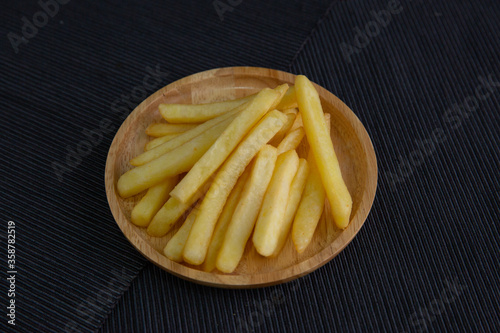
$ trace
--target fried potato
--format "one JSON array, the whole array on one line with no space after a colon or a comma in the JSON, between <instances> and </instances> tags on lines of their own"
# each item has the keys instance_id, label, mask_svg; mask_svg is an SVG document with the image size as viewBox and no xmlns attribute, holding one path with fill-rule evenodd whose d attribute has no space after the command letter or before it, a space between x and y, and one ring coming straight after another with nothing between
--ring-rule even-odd
<instances>
[{"instance_id":1,"label":"fried potato","mask_svg":"<svg viewBox=\"0 0 500 333\"><path fill-rule=\"evenodd\" d=\"M304 128L300 127L295 130L288 133L285 138L281 141L277 148L278 152L278 154L281 154L287 151L296 149L302 140L305 134Z\"/></svg>"},{"instance_id":2,"label":"fried potato","mask_svg":"<svg viewBox=\"0 0 500 333\"><path fill-rule=\"evenodd\" d=\"M137 194L150 187L155 185L168 178L189 170L211 146L219 137L221 128L225 127L225 123L220 123L206 131L205 135L196 137L171 151L147 163L130 170L123 174L119 179L117 183L118 192L122 198L126 198Z\"/></svg>"},{"instance_id":3,"label":"fried potato","mask_svg":"<svg viewBox=\"0 0 500 333\"><path fill-rule=\"evenodd\" d=\"M277 256L281 251L288 237L297 209L299 205L309 172L309 167L308 163L305 159L301 158L299 160L299 164L296 175L294 177L290 187L290 192L288 198L287 204L282 226L279 232L278 243L274 252L272 256Z\"/></svg>"},{"instance_id":4,"label":"fried potato","mask_svg":"<svg viewBox=\"0 0 500 333\"><path fill-rule=\"evenodd\" d=\"M264 256L269 256L273 254L278 244L279 233L282 227L292 180L296 174L299 163L299 158L295 150L290 150L278 156L275 168L260 211L256 223L252 241L258 253Z\"/></svg>"},{"instance_id":5,"label":"fried potato","mask_svg":"<svg viewBox=\"0 0 500 333\"><path fill-rule=\"evenodd\" d=\"M238 203L242 191L248 177L249 173L245 171L240 177L230 194L226 202L216 225L203 266L203 270L210 273L215 268L216 259L225 236L228 225L233 215L235 208Z\"/></svg>"},{"instance_id":6,"label":"fried potato","mask_svg":"<svg viewBox=\"0 0 500 333\"><path fill-rule=\"evenodd\" d=\"M297 115L298 113L298 109L296 108L289 108L291 109L286 109L282 111L285 114L292 114Z\"/></svg>"},{"instance_id":7,"label":"fried potato","mask_svg":"<svg viewBox=\"0 0 500 333\"><path fill-rule=\"evenodd\" d=\"M311 152L308 157L308 161L310 168L310 172L298 207L295 216L292 229L292 240L298 253L302 253L307 247L311 241L324 208L325 200L325 191L313 157Z\"/></svg>"},{"instance_id":8,"label":"fried potato","mask_svg":"<svg viewBox=\"0 0 500 333\"><path fill-rule=\"evenodd\" d=\"M326 194L311 151L310 149L308 156L308 162L310 171L297 209L295 215L292 228L292 240L298 253L302 253L307 247L311 241L324 208ZM330 134L330 114L325 114L324 119L327 129L328 134Z\"/></svg>"},{"instance_id":9,"label":"fried potato","mask_svg":"<svg viewBox=\"0 0 500 333\"><path fill-rule=\"evenodd\" d=\"M295 120L290 129L289 132L296 130L298 128L304 127L303 126L302 116L300 112L299 112L295 119Z\"/></svg>"},{"instance_id":10,"label":"fried potato","mask_svg":"<svg viewBox=\"0 0 500 333\"><path fill-rule=\"evenodd\" d=\"M298 105L296 97L295 87L291 86L287 91L280 102L276 107L276 109L281 110L283 110L297 108Z\"/></svg>"},{"instance_id":11,"label":"fried potato","mask_svg":"<svg viewBox=\"0 0 500 333\"><path fill-rule=\"evenodd\" d=\"M188 209L196 202L205 194L209 187L210 183L204 185L202 190L197 192L190 200L186 203L179 202L176 198L170 197L168 200L153 218L147 229L148 235L155 237L161 237L167 234L168 232Z\"/></svg>"},{"instance_id":12,"label":"fried potato","mask_svg":"<svg viewBox=\"0 0 500 333\"><path fill-rule=\"evenodd\" d=\"M252 101L255 95L251 95L246 97L238 99L220 102L190 105L190 104L159 104L159 110L162 117L170 123L198 123L206 121L236 109L242 110L241 106Z\"/></svg>"},{"instance_id":13,"label":"fried potato","mask_svg":"<svg viewBox=\"0 0 500 333\"><path fill-rule=\"evenodd\" d=\"M168 199L169 193L177 183L179 177L175 176L174 177L168 178L159 184L148 189L147 193L133 209L131 215L131 221L136 225L142 227L147 227L151 221L151 220Z\"/></svg>"},{"instance_id":14,"label":"fried potato","mask_svg":"<svg viewBox=\"0 0 500 333\"><path fill-rule=\"evenodd\" d=\"M174 124L158 123L150 124L146 130L146 134L153 137L160 137L171 134L176 134L185 132L188 130L192 129L198 125L196 124Z\"/></svg>"},{"instance_id":15,"label":"fried potato","mask_svg":"<svg viewBox=\"0 0 500 333\"><path fill-rule=\"evenodd\" d=\"M318 93L312 83L304 75L298 75L295 82L296 96L307 139L309 143L331 207L332 215L336 225L341 229L346 228L349 223L352 206L352 198L343 179L338 161L333 146L332 142L324 121L323 111Z\"/></svg>"},{"instance_id":16,"label":"fried potato","mask_svg":"<svg viewBox=\"0 0 500 333\"><path fill-rule=\"evenodd\" d=\"M215 225L229 194L237 180L251 160L258 152L275 134L281 127L285 121L285 116L280 112L275 110L268 113L251 131L222 166L216 175L211 186L201 204L199 214L192 229L184 250L184 260L190 264L199 265L204 261L213 232Z\"/></svg>"},{"instance_id":17,"label":"fried potato","mask_svg":"<svg viewBox=\"0 0 500 333\"><path fill-rule=\"evenodd\" d=\"M282 141L286 134L290 129L293 124L297 114L297 111L295 113L293 112L288 112L288 114L285 110L283 113L287 116L287 120L283 126L270 141L270 144L276 147ZM290 109L286 111L292 110L298 110L296 109Z\"/></svg>"},{"instance_id":18,"label":"fried potato","mask_svg":"<svg viewBox=\"0 0 500 333\"><path fill-rule=\"evenodd\" d=\"M278 106L285 95L289 88L288 84L283 84L274 88L273 91L274 91L279 94L278 98L276 98L269 109L269 110L273 110L277 109L277 105Z\"/></svg>"},{"instance_id":19,"label":"fried potato","mask_svg":"<svg viewBox=\"0 0 500 333\"><path fill-rule=\"evenodd\" d=\"M168 242L163 251L164 255L171 260L177 262L182 262L183 260L182 254L187 239L190 231L195 220L198 212L198 206L196 206L190 213L182 225L172 238Z\"/></svg>"},{"instance_id":20,"label":"fried potato","mask_svg":"<svg viewBox=\"0 0 500 333\"><path fill-rule=\"evenodd\" d=\"M208 178L215 172L243 138L259 120L263 115L267 113L272 105L278 103L288 86L282 85L273 90L268 88L261 90L245 110L241 111L215 142L186 175L170 194L183 202L187 201Z\"/></svg>"},{"instance_id":21,"label":"fried potato","mask_svg":"<svg viewBox=\"0 0 500 333\"><path fill-rule=\"evenodd\" d=\"M233 113L229 113L219 117L215 118L204 123L186 132L181 134L177 137L157 147L143 153L131 160L130 163L135 166L139 166L151 161L196 138L196 140L200 141L204 140L203 137L213 137L214 134L207 130L214 128L214 126L218 126L217 134L215 135L219 136L237 115Z\"/></svg>"},{"instance_id":22,"label":"fried potato","mask_svg":"<svg viewBox=\"0 0 500 333\"><path fill-rule=\"evenodd\" d=\"M152 149L182 134L183 133L177 133L175 134L170 134L160 137L154 139L150 141L145 145L144 150L147 151Z\"/></svg>"},{"instance_id":23,"label":"fried potato","mask_svg":"<svg viewBox=\"0 0 500 333\"><path fill-rule=\"evenodd\" d=\"M250 237L267 188L272 176L277 157L277 150L273 146L265 145L259 152L256 157L248 180L245 185L239 201L233 214L216 260L216 267L221 271L227 273L233 272L238 265L242 257L247 242Z\"/></svg>"}]
</instances>

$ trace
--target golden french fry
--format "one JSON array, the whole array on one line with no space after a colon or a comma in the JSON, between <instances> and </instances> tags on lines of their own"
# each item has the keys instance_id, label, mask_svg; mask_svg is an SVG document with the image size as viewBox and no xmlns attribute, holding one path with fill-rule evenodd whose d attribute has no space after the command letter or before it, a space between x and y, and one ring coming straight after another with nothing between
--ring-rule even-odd
<instances>
[{"instance_id":1,"label":"golden french fry","mask_svg":"<svg viewBox=\"0 0 500 333\"><path fill-rule=\"evenodd\" d=\"M236 114L230 113L208 121L194 128L163 144L145 152L139 155L130 161L131 165L138 166L143 165L159 157L192 140L204 141L203 137L213 138L214 133L208 130L217 126L217 138L221 134L236 116Z\"/></svg>"},{"instance_id":2,"label":"golden french fry","mask_svg":"<svg viewBox=\"0 0 500 333\"><path fill-rule=\"evenodd\" d=\"M267 188L272 176L277 157L277 150L273 146L265 145L259 152L256 157L248 180L245 185L239 201L229 224L221 247L216 260L216 267L222 272L229 273L233 272L238 265L242 257L247 242L250 237Z\"/></svg>"},{"instance_id":3,"label":"golden french fry","mask_svg":"<svg viewBox=\"0 0 500 333\"><path fill-rule=\"evenodd\" d=\"M143 165L137 167L128 171L121 176L117 183L118 192L122 198L126 198L137 194L148 188L157 184L165 179L179 174L188 171L209 148L216 141L220 134L220 127L226 126L221 123L211 128L206 131L206 135L196 137L171 151Z\"/></svg>"},{"instance_id":4,"label":"golden french fry","mask_svg":"<svg viewBox=\"0 0 500 333\"><path fill-rule=\"evenodd\" d=\"M287 119L285 123L278 133L270 140L270 144L277 147L282 140L293 124L296 117L296 113L290 112L289 113L283 112L287 117ZM297 110L295 109L288 109L291 110Z\"/></svg>"},{"instance_id":5,"label":"golden french fry","mask_svg":"<svg viewBox=\"0 0 500 333\"><path fill-rule=\"evenodd\" d=\"M156 237L161 237L165 235L172 227L177 221L195 202L199 200L206 191L210 184L206 184L203 186L203 190L199 191L186 203L179 202L176 198L170 197L168 200L153 218L147 229L147 233L151 236Z\"/></svg>"},{"instance_id":6,"label":"golden french fry","mask_svg":"<svg viewBox=\"0 0 500 333\"><path fill-rule=\"evenodd\" d=\"M194 224L184 250L184 260L190 264L199 265L204 261L213 232L215 225L229 194L237 180L247 166L260 149L263 146L270 140L281 127L285 121L285 116L280 112L275 110L268 113L251 131L225 162L217 173L210 188L202 202L199 213Z\"/></svg>"},{"instance_id":7,"label":"golden french fry","mask_svg":"<svg viewBox=\"0 0 500 333\"><path fill-rule=\"evenodd\" d=\"M283 84L278 86L273 89L275 92L279 94L279 97L275 99L270 108L268 109L271 110L275 110L277 106L278 106L285 95L289 88L288 84Z\"/></svg>"},{"instance_id":8,"label":"golden french fry","mask_svg":"<svg viewBox=\"0 0 500 333\"><path fill-rule=\"evenodd\" d=\"M302 116L300 112L299 112L294 121L294 122L289 130L289 132L296 130L298 128L304 127L303 126Z\"/></svg>"},{"instance_id":9,"label":"golden french fry","mask_svg":"<svg viewBox=\"0 0 500 333\"><path fill-rule=\"evenodd\" d=\"M304 128L300 127L295 130L288 133L278 146L277 148L278 152L278 154L281 154L287 151L296 149L302 140L305 134Z\"/></svg>"},{"instance_id":10,"label":"golden french fry","mask_svg":"<svg viewBox=\"0 0 500 333\"><path fill-rule=\"evenodd\" d=\"M324 208L325 200L325 191L311 152L308 157L308 161L310 170L300 203L297 209L294 220L292 230L292 240L298 253L302 253L310 243Z\"/></svg>"},{"instance_id":11,"label":"golden french fry","mask_svg":"<svg viewBox=\"0 0 500 333\"><path fill-rule=\"evenodd\" d=\"M146 134L150 136L156 137L160 137L171 134L176 134L185 132L188 130L192 129L198 125L196 124L174 124L158 123L150 124L146 130Z\"/></svg>"},{"instance_id":12,"label":"golden french fry","mask_svg":"<svg viewBox=\"0 0 500 333\"><path fill-rule=\"evenodd\" d=\"M131 215L131 220L135 225L143 227L148 226L151 220L168 199L169 193L177 183L179 177L176 176L168 178L164 181L148 189L147 193L133 209Z\"/></svg>"},{"instance_id":13,"label":"golden french fry","mask_svg":"<svg viewBox=\"0 0 500 333\"><path fill-rule=\"evenodd\" d=\"M287 91L280 102L276 107L276 109L280 110L284 110L288 109L297 108L298 104L297 104L295 88L294 86L291 86Z\"/></svg>"},{"instance_id":14,"label":"golden french fry","mask_svg":"<svg viewBox=\"0 0 500 333\"><path fill-rule=\"evenodd\" d=\"M187 239L190 231L195 220L198 212L198 206L195 206L182 225L172 238L168 242L163 251L166 257L173 261L178 262L182 262L183 260L182 254Z\"/></svg>"},{"instance_id":15,"label":"golden french fry","mask_svg":"<svg viewBox=\"0 0 500 333\"><path fill-rule=\"evenodd\" d=\"M152 149L178 136L183 133L177 133L175 134L170 134L160 137L154 139L150 141L145 145L144 150L147 151Z\"/></svg>"},{"instance_id":16,"label":"golden french fry","mask_svg":"<svg viewBox=\"0 0 500 333\"><path fill-rule=\"evenodd\" d=\"M317 91L311 82L304 75L300 75L296 77L295 85L296 89L296 96L302 118L307 139L309 143L330 204L333 218L338 228L345 229L349 223L352 206L352 198L343 179L338 161L333 146L332 142L324 121L324 115L319 96Z\"/></svg>"},{"instance_id":17,"label":"golden french fry","mask_svg":"<svg viewBox=\"0 0 500 333\"><path fill-rule=\"evenodd\" d=\"M305 159L301 158L299 161L299 165L295 176L291 184L290 191L288 198L286 209L282 226L279 232L278 243L274 252L272 256L277 256L281 251L288 237L297 209L299 205L309 172L309 167L308 163Z\"/></svg>"},{"instance_id":18,"label":"golden french fry","mask_svg":"<svg viewBox=\"0 0 500 333\"><path fill-rule=\"evenodd\" d=\"M298 109L296 108L289 108L291 109L286 109L282 111L285 114L292 114L297 115L298 113Z\"/></svg>"},{"instance_id":19,"label":"golden french fry","mask_svg":"<svg viewBox=\"0 0 500 333\"><path fill-rule=\"evenodd\" d=\"M302 253L307 247L311 241L324 208L326 194L311 151L310 149L308 156L309 171L310 170L302 196L294 218L292 230L292 240L298 253ZM327 128L328 136L330 133L330 114L325 114L324 118Z\"/></svg>"},{"instance_id":20,"label":"golden french fry","mask_svg":"<svg viewBox=\"0 0 500 333\"><path fill-rule=\"evenodd\" d=\"M241 193L248 177L248 172L244 172L240 177L230 194L226 202L218 220L213 234L203 266L203 271L211 272L215 267L216 258L223 241L229 222L230 222L236 206L240 198Z\"/></svg>"},{"instance_id":21,"label":"golden french fry","mask_svg":"<svg viewBox=\"0 0 500 333\"><path fill-rule=\"evenodd\" d=\"M282 228L291 184L296 173L299 163L299 158L295 150L290 150L278 156L275 168L260 211L257 219L253 236L253 243L258 253L264 256L269 256L273 254L278 244L279 232Z\"/></svg>"},{"instance_id":22,"label":"golden french fry","mask_svg":"<svg viewBox=\"0 0 500 333\"><path fill-rule=\"evenodd\" d=\"M196 104L192 105L186 104L159 104L159 111L164 119L171 123L200 123L214 118L237 108L238 108L244 104L252 101L255 95L251 95L243 98L227 101L203 104Z\"/></svg>"},{"instance_id":23,"label":"golden french fry","mask_svg":"<svg viewBox=\"0 0 500 333\"><path fill-rule=\"evenodd\" d=\"M280 86L273 90L268 88L261 90L245 110L241 111L210 148L189 171L186 175L170 194L183 202L187 201L208 178L215 172L243 138L250 130L269 110L272 105L278 102L281 97L287 89L287 85Z\"/></svg>"}]
</instances>

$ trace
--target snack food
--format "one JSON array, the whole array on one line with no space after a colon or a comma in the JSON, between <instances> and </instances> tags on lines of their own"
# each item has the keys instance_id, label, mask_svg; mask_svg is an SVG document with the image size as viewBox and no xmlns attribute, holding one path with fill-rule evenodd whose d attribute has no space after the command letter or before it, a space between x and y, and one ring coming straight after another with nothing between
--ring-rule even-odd
<instances>
[{"instance_id":1,"label":"snack food","mask_svg":"<svg viewBox=\"0 0 500 333\"><path fill-rule=\"evenodd\" d=\"M264 256L269 256L273 254L278 244L279 235L283 224L291 183L297 171L299 163L299 158L295 150L290 150L278 156L273 174L262 204L256 224L252 240L257 251Z\"/></svg>"},{"instance_id":2,"label":"snack food","mask_svg":"<svg viewBox=\"0 0 500 333\"><path fill-rule=\"evenodd\" d=\"M168 178L162 182L154 186L149 188L146 194L134 208L131 214L131 221L136 225L142 227L147 227L152 219L168 199L170 192L178 181L178 176L173 176L175 177Z\"/></svg>"},{"instance_id":3,"label":"snack food","mask_svg":"<svg viewBox=\"0 0 500 333\"><path fill-rule=\"evenodd\" d=\"M205 258L208 247L213 231L216 222L229 194L237 180L247 166L260 149L263 146L272 138L285 122L285 116L280 112L275 110L268 113L241 143L235 151L231 155L217 173L200 207L200 211L194 224L184 250L184 260L189 263L196 265L201 264Z\"/></svg>"},{"instance_id":4,"label":"snack food","mask_svg":"<svg viewBox=\"0 0 500 333\"><path fill-rule=\"evenodd\" d=\"M278 242L274 252L273 251L273 256L277 256L281 251L288 237L297 209L299 205L309 172L309 164L305 159L301 158L299 161L297 172L294 177L290 186L290 190L288 198L285 212L281 228L280 229L278 238Z\"/></svg>"},{"instance_id":5,"label":"snack food","mask_svg":"<svg viewBox=\"0 0 500 333\"><path fill-rule=\"evenodd\" d=\"M267 188L271 179L277 158L277 149L269 145L264 145L256 156L249 178L246 183L238 203L233 214L225 235L224 239L216 260L216 266L221 272L230 273L234 271L241 259L248 240L252 233L259 210Z\"/></svg>"},{"instance_id":6,"label":"snack food","mask_svg":"<svg viewBox=\"0 0 500 333\"><path fill-rule=\"evenodd\" d=\"M174 189L170 195L185 203L200 187L217 169L229 155L236 146L243 138L262 117L278 103L288 87L287 85L282 85L273 90L268 88L264 89L255 96L247 107L241 111L198 162L191 168L188 173Z\"/></svg>"},{"instance_id":7,"label":"snack food","mask_svg":"<svg viewBox=\"0 0 500 333\"><path fill-rule=\"evenodd\" d=\"M150 124L146 130L146 134L153 137L160 137L171 134L176 134L185 132L196 127L196 124L176 124L158 123Z\"/></svg>"},{"instance_id":8,"label":"snack food","mask_svg":"<svg viewBox=\"0 0 500 333\"><path fill-rule=\"evenodd\" d=\"M175 261L199 266L207 272L216 268L223 273L231 273L236 269L243 256L249 239L259 254L268 257L278 256L290 235L298 253L302 252L311 242L329 191L325 184L345 187L329 136L329 126L324 123L323 111L313 85L298 75L295 86L281 85L273 89L266 88L255 94L236 100L196 105L160 105L160 112L167 122L151 124L145 132L155 138L146 145L145 152L133 158L129 163L136 167L122 174L117 183L117 192L125 199L147 190L146 194L132 211L132 222L138 226L147 228L147 233L154 237L164 237L179 220L185 221L163 249L165 256ZM329 202L338 205L331 210L338 227L343 228L351 213L344 208L351 197L340 189L340 194L329 194ZM308 159L300 158L297 151L303 153L310 146ZM327 137L331 146L325 143Z\"/></svg>"},{"instance_id":9,"label":"snack food","mask_svg":"<svg viewBox=\"0 0 500 333\"><path fill-rule=\"evenodd\" d=\"M205 104L197 104L193 105L187 104L160 104L159 109L160 113L165 120L171 123L197 123L206 121L214 118L232 110L241 111L241 106L246 106L245 104L253 99L255 96L249 96L239 99L221 102Z\"/></svg>"},{"instance_id":10,"label":"snack food","mask_svg":"<svg viewBox=\"0 0 500 333\"><path fill-rule=\"evenodd\" d=\"M352 198L342 177L340 168L327 127L324 121L323 111L318 93L311 82L304 75L299 75L296 79L295 84L296 96L302 118L304 129L315 161L332 210L333 218L337 226L341 229L345 229L349 223L352 206Z\"/></svg>"}]
</instances>

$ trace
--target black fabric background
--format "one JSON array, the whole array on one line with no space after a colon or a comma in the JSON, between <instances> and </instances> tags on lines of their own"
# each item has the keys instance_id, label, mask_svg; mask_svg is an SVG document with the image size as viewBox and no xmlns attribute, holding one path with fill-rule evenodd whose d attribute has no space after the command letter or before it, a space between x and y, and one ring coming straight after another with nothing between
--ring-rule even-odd
<instances>
[{"instance_id":1,"label":"black fabric background","mask_svg":"<svg viewBox=\"0 0 500 333\"><path fill-rule=\"evenodd\" d=\"M9 327L3 310L0 331L39 332L235 332L333 332L445 332L491 332L500 330L499 206L500 54L500 5L498 1L400 0L401 11L348 61L342 51L342 43L355 45L356 26L363 30L374 18L373 13L387 8L390 1L233 1L234 7L220 19L211 1L100 1L80 0L61 5L56 15L15 53L7 37L8 32L21 33L23 15L30 20L42 7L35 1L2 1L0 15L0 129L2 166L0 170L1 243L6 253L7 220L16 221L17 247L16 328ZM104 191L104 168L107 151L118 126L142 99L135 97L117 113L112 102L141 85L149 67L161 71L156 89L185 76L204 70L227 66L260 66L304 74L337 95L357 114L371 136L378 158L379 184L374 206L361 232L339 256L318 270L294 282L256 290L226 290L200 286L177 278L148 263L127 241L111 217ZM108 119L113 126L81 161L59 178L54 171L53 162L64 164L67 153L87 137L81 131L98 130L101 120ZM467 111L449 111L472 98L482 79L489 76L494 80L489 96ZM2 261L2 310L7 305L6 254ZM421 148L420 142L432 139L434 133L441 133L442 142Z\"/></svg>"}]
</instances>

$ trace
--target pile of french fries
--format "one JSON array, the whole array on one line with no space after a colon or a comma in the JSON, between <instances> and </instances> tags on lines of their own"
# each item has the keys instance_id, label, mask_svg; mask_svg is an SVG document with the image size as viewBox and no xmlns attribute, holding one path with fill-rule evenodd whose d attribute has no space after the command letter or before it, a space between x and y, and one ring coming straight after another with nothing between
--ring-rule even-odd
<instances>
[{"instance_id":1,"label":"pile of french fries","mask_svg":"<svg viewBox=\"0 0 500 333\"><path fill-rule=\"evenodd\" d=\"M225 273L232 273L240 263L249 238L259 254L268 257L278 256L290 234L297 253L302 253L310 244L327 199L331 207L332 217L337 227L343 229L349 224L352 200L341 174L330 136L330 114L323 112L318 93L313 85L305 76L298 75L293 87L284 84L272 89L266 88L255 94L239 99L200 105L160 104L159 110L166 123L151 124L145 132L154 139L146 145L145 151L130 161L134 168L121 175L117 184L118 194L125 199L147 191L131 212L131 221L137 226L146 227L149 236L162 237L179 221L182 225L164 248L164 254L173 261L199 265L206 271L218 270ZM310 148L307 157L299 157L296 149L305 137Z\"/></svg>"}]
</instances>

